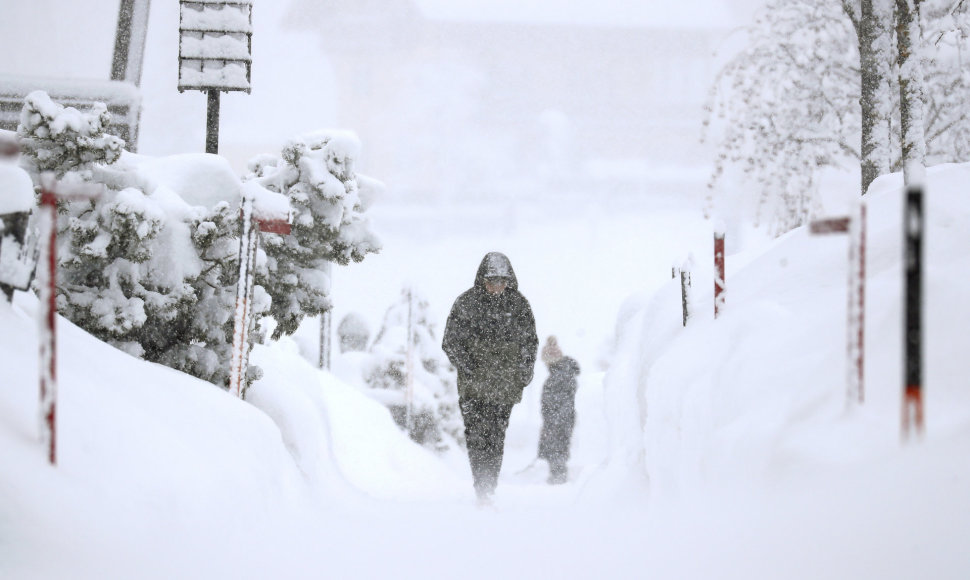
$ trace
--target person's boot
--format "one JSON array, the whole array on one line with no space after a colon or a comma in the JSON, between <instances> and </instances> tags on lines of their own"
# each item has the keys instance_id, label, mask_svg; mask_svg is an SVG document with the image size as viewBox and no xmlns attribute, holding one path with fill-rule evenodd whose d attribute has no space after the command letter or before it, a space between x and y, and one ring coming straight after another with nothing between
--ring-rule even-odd
<instances>
[{"instance_id":1,"label":"person's boot","mask_svg":"<svg viewBox=\"0 0 970 580\"><path fill-rule=\"evenodd\" d=\"M550 462L550 471L547 483L552 485L563 484L568 481L568 470L565 464L557 462Z\"/></svg>"}]
</instances>

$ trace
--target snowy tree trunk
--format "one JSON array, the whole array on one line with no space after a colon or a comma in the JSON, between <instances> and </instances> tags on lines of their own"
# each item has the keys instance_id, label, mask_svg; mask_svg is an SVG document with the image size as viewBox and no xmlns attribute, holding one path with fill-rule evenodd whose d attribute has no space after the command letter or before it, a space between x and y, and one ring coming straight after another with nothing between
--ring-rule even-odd
<instances>
[{"instance_id":1,"label":"snowy tree trunk","mask_svg":"<svg viewBox=\"0 0 970 580\"><path fill-rule=\"evenodd\" d=\"M870 184L879 176L890 172L891 158L889 121L891 113L891 101L889 93L889 84L891 57L891 43L890 30L892 14L889 0L861 0L861 9L858 19L854 19L859 45L861 77L861 195L865 194Z\"/></svg>"},{"instance_id":2,"label":"snowy tree trunk","mask_svg":"<svg viewBox=\"0 0 970 580\"><path fill-rule=\"evenodd\" d=\"M896 0L896 26L898 53L897 61L899 72L900 110L902 157L904 169L904 179L907 184L921 183L924 171L925 143L923 110L924 84L922 65L920 61L921 26L919 16L919 5L922 0Z\"/></svg>"}]
</instances>

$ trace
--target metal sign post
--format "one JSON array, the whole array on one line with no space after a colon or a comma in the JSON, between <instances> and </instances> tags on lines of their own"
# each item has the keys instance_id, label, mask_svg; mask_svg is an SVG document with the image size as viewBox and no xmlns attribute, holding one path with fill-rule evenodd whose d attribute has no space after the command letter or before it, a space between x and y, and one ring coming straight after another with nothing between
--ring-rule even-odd
<instances>
[{"instance_id":1,"label":"metal sign post","mask_svg":"<svg viewBox=\"0 0 970 580\"><path fill-rule=\"evenodd\" d=\"M218 154L220 91L244 91L249 94L251 88L252 0L180 0L180 26L178 91L199 90L207 93L207 120L206 153Z\"/></svg>"}]
</instances>

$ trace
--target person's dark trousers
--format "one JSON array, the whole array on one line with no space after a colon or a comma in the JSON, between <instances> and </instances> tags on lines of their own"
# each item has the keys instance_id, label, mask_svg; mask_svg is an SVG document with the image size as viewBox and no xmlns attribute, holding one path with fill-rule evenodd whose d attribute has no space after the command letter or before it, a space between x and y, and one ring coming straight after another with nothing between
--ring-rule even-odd
<instances>
[{"instance_id":1,"label":"person's dark trousers","mask_svg":"<svg viewBox=\"0 0 970 580\"><path fill-rule=\"evenodd\" d=\"M560 454L557 454L548 459L550 470L548 479L548 483L553 484L558 484L565 483L568 479L568 474L567 461L564 455Z\"/></svg>"},{"instance_id":2,"label":"person's dark trousers","mask_svg":"<svg viewBox=\"0 0 970 580\"><path fill-rule=\"evenodd\" d=\"M459 402L465 427L466 444L476 492L479 497L491 495L495 490L503 459L505 435L513 405L476 400L465 399Z\"/></svg>"}]
</instances>

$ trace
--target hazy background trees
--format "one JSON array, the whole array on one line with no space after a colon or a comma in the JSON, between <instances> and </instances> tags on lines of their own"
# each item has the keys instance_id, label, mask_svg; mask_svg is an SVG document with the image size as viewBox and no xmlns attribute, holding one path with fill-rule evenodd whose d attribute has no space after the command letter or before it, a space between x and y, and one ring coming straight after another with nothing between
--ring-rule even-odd
<instances>
[{"instance_id":1,"label":"hazy background trees","mask_svg":"<svg viewBox=\"0 0 970 580\"><path fill-rule=\"evenodd\" d=\"M966 22L968 5L962 0L848 0L838 3L815 0L769 0L746 33L745 45L727 61L716 78L708 105L707 135L718 148L709 187L708 212L715 212L719 197L730 187L753 189L752 212L777 235L803 223L819 210L819 177L827 169L860 171L861 194L879 174L902 169L906 160L929 164L965 160L970 152L967 80L962 57L968 46Z\"/></svg>"}]
</instances>

